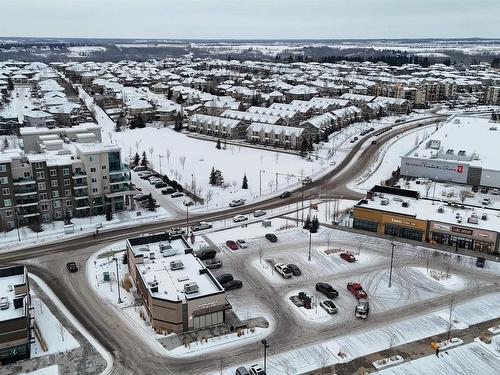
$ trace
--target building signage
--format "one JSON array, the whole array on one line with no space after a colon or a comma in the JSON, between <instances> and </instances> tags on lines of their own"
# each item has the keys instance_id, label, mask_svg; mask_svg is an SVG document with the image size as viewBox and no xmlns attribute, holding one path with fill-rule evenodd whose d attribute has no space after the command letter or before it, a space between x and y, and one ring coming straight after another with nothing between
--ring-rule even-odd
<instances>
[{"instance_id":1,"label":"building signage","mask_svg":"<svg viewBox=\"0 0 500 375\"><path fill-rule=\"evenodd\" d=\"M210 303L205 303L198 305L198 309L203 309L213 307L218 305L218 303L216 302L208 302Z\"/></svg>"},{"instance_id":2,"label":"building signage","mask_svg":"<svg viewBox=\"0 0 500 375\"><path fill-rule=\"evenodd\" d=\"M488 238L491 236L487 233L483 232L478 232L477 234L479 237Z\"/></svg>"},{"instance_id":3,"label":"building signage","mask_svg":"<svg viewBox=\"0 0 500 375\"><path fill-rule=\"evenodd\" d=\"M457 165L456 170L457 173L463 173L463 165Z\"/></svg>"},{"instance_id":4,"label":"building signage","mask_svg":"<svg viewBox=\"0 0 500 375\"><path fill-rule=\"evenodd\" d=\"M405 160L405 167L407 166L421 168L434 169L442 171L449 171L459 173L463 173L464 171L464 166L462 165L452 166L454 165L444 164L440 165L436 163L430 163L426 161L419 161L417 162L413 161Z\"/></svg>"},{"instance_id":5,"label":"building signage","mask_svg":"<svg viewBox=\"0 0 500 375\"><path fill-rule=\"evenodd\" d=\"M399 224L409 226L414 226L417 225L413 222L407 220L394 218L391 218L391 222L397 224Z\"/></svg>"},{"instance_id":6,"label":"building signage","mask_svg":"<svg viewBox=\"0 0 500 375\"><path fill-rule=\"evenodd\" d=\"M459 227L452 227L451 230L454 233L466 235L472 236L473 234L473 230Z\"/></svg>"},{"instance_id":7,"label":"building signage","mask_svg":"<svg viewBox=\"0 0 500 375\"><path fill-rule=\"evenodd\" d=\"M450 226L448 225L446 225L434 223L433 225L433 229L438 230L442 230L448 232L451 230Z\"/></svg>"}]
</instances>

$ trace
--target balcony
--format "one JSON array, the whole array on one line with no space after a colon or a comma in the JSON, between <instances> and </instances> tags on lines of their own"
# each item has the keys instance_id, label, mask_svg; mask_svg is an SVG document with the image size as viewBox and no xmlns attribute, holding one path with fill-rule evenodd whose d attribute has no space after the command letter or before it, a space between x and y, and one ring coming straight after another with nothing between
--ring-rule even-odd
<instances>
[{"instance_id":1,"label":"balcony","mask_svg":"<svg viewBox=\"0 0 500 375\"><path fill-rule=\"evenodd\" d=\"M82 178L86 178L87 174L85 171L77 171L79 172L75 172L72 174L72 178L75 179Z\"/></svg>"},{"instance_id":2,"label":"balcony","mask_svg":"<svg viewBox=\"0 0 500 375\"><path fill-rule=\"evenodd\" d=\"M34 184L35 182L33 178L31 177L25 177L23 178L13 179L13 184L16 185L25 185Z\"/></svg>"},{"instance_id":3,"label":"balcony","mask_svg":"<svg viewBox=\"0 0 500 375\"><path fill-rule=\"evenodd\" d=\"M26 199L22 200L17 200L16 202L16 206L21 207L26 207L33 206L38 204L38 200L36 199Z\"/></svg>"},{"instance_id":4,"label":"balcony","mask_svg":"<svg viewBox=\"0 0 500 375\"><path fill-rule=\"evenodd\" d=\"M78 189L73 194L74 199L77 199L88 198L88 190Z\"/></svg>"},{"instance_id":5,"label":"balcony","mask_svg":"<svg viewBox=\"0 0 500 375\"><path fill-rule=\"evenodd\" d=\"M110 178L109 182L110 184L123 183L127 183L131 180L129 175L128 174L126 175L117 176L115 175L111 175Z\"/></svg>"},{"instance_id":6,"label":"balcony","mask_svg":"<svg viewBox=\"0 0 500 375\"><path fill-rule=\"evenodd\" d=\"M121 169L113 170L110 169L109 171L109 175L121 174L130 173L130 169L127 164L122 164L121 167Z\"/></svg>"},{"instance_id":7,"label":"balcony","mask_svg":"<svg viewBox=\"0 0 500 375\"><path fill-rule=\"evenodd\" d=\"M17 197L27 196L36 194L37 192L36 187L32 186L34 187L28 188L23 188L14 190L14 195Z\"/></svg>"}]
</instances>

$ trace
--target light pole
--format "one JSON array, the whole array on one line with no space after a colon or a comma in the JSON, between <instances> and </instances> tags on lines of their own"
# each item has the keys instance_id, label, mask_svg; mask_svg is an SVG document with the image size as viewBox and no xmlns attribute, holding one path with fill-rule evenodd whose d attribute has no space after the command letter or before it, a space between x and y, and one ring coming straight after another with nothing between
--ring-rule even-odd
<instances>
[{"instance_id":1,"label":"light pole","mask_svg":"<svg viewBox=\"0 0 500 375\"><path fill-rule=\"evenodd\" d=\"M118 304L122 303L122 302L120 294L119 274L118 260L116 256L112 259L115 261L116 267L117 284L118 296Z\"/></svg>"},{"instance_id":2,"label":"light pole","mask_svg":"<svg viewBox=\"0 0 500 375\"><path fill-rule=\"evenodd\" d=\"M159 160L159 164L160 174L162 174L162 171L161 160L163 157L163 155L159 154L158 156Z\"/></svg>"},{"instance_id":3,"label":"light pole","mask_svg":"<svg viewBox=\"0 0 500 375\"><path fill-rule=\"evenodd\" d=\"M392 284L392 275L393 263L394 249L396 245L392 242L391 243L392 248L391 251L391 256L390 267L389 282L388 287L390 288Z\"/></svg>"},{"instance_id":4,"label":"light pole","mask_svg":"<svg viewBox=\"0 0 500 375\"><path fill-rule=\"evenodd\" d=\"M259 172L259 196L263 195L262 194L262 173L265 173L265 170L260 169Z\"/></svg>"},{"instance_id":5,"label":"light pole","mask_svg":"<svg viewBox=\"0 0 500 375\"><path fill-rule=\"evenodd\" d=\"M18 239L19 243L21 241L19 227L19 212L20 214L19 208L15 208L14 212L15 212L16 227L17 231Z\"/></svg>"},{"instance_id":6,"label":"light pole","mask_svg":"<svg viewBox=\"0 0 500 375\"><path fill-rule=\"evenodd\" d=\"M312 232L310 227L309 230L309 244L308 257L308 261L311 261L311 252L312 236Z\"/></svg>"},{"instance_id":7,"label":"light pole","mask_svg":"<svg viewBox=\"0 0 500 375\"><path fill-rule=\"evenodd\" d=\"M186 209L186 237L189 237L189 206L193 205L192 204L192 202L187 202L185 203Z\"/></svg>"},{"instance_id":8,"label":"light pole","mask_svg":"<svg viewBox=\"0 0 500 375\"><path fill-rule=\"evenodd\" d=\"M267 340L264 339L260 342L263 344L264 350L264 373L266 373L267 367L267 348L269 348L269 344L268 344Z\"/></svg>"}]
</instances>

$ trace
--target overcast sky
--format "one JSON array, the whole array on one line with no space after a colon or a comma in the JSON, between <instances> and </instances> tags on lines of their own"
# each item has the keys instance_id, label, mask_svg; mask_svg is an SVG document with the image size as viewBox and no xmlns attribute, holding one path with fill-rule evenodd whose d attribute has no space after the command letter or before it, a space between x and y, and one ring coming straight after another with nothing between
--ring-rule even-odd
<instances>
[{"instance_id":1,"label":"overcast sky","mask_svg":"<svg viewBox=\"0 0 500 375\"><path fill-rule=\"evenodd\" d=\"M144 38L228 39L327 38L378 38L475 37L500 38L499 18L500 12L500 0L187 0L0 0L0 36L79 37Z\"/></svg>"}]
</instances>

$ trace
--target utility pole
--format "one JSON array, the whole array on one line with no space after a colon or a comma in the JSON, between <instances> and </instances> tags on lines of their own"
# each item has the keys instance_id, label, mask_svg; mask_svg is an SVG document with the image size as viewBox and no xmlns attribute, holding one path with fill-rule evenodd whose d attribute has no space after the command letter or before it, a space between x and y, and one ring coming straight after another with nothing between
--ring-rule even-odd
<instances>
[{"instance_id":1,"label":"utility pole","mask_svg":"<svg viewBox=\"0 0 500 375\"><path fill-rule=\"evenodd\" d=\"M311 261L311 253L312 237L312 232L310 227L309 230L309 246L308 257L308 261Z\"/></svg>"},{"instance_id":2,"label":"utility pole","mask_svg":"<svg viewBox=\"0 0 500 375\"><path fill-rule=\"evenodd\" d=\"M122 303L121 297L120 294L119 276L119 273L118 260L116 256L115 255L114 259L116 266L116 273L117 281L118 299L118 304Z\"/></svg>"},{"instance_id":3,"label":"utility pole","mask_svg":"<svg viewBox=\"0 0 500 375\"><path fill-rule=\"evenodd\" d=\"M389 282L388 287L390 288L392 284L392 275L393 263L394 249L396 245L392 242L391 243L392 248L391 253L390 270L389 278Z\"/></svg>"},{"instance_id":4,"label":"utility pole","mask_svg":"<svg viewBox=\"0 0 500 375\"><path fill-rule=\"evenodd\" d=\"M186 205L186 238L189 237L189 207L191 204L191 202L186 202L185 207Z\"/></svg>"},{"instance_id":5,"label":"utility pole","mask_svg":"<svg viewBox=\"0 0 500 375\"><path fill-rule=\"evenodd\" d=\"M263 195L262 194L262 173L265 173L265 170L260 169L259 172L259 196Z\"/></svg>"},{"instance_id":6,"label":"utility pole","mask_svg":"<svg viewBox=\"0 0 500 375\"><path fill-rule=\"evenodd\" d=\"M264 339L260 342L263 344L264 348L264 373L266 373L267 369L267 349L269 348L269 344L268 344L267 340Z\"/></svg>"}]
</instances>

